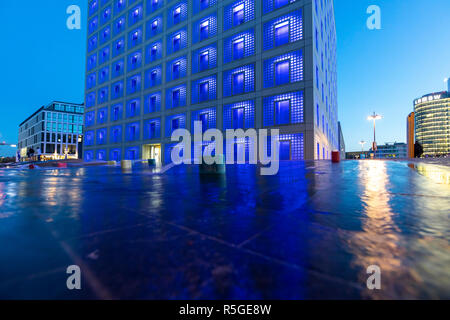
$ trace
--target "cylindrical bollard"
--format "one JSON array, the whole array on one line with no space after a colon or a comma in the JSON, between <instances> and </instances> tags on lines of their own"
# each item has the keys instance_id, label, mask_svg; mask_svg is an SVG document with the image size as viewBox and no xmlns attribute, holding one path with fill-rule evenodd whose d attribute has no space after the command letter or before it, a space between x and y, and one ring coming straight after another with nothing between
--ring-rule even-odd
<instances>
[{"instance_id":1,"label":"cylindrical bollard","mask_svg":"<svg viewBox=\"0 0 450 320\"><path fill-rule=\"evenodd\" d=\"M339 151L332 151L332 162L335 163L339 163L340 161L340 155Z\"/></svg>"},{"instance_id":2,"label":"cylindrical bollard","mask_svg":"<svg viewBox=\"0 0 450 320\"><path fill-rule=\"evenodd\" d=\"M132 167L132 161L130 160L122 160L121 163L121 168L124 169L131 169Z\"/></svg>"},{"instance_id":3,"label":"cylindrical bollard","mask_svg":"<svg viewBox=\"0 0 450 320\"><path fill-rule=\"evenodd\" d=\"M108 160L107 165L112 166L116 166L116 161L109 161Z\"/></svg>"}]
</instances>

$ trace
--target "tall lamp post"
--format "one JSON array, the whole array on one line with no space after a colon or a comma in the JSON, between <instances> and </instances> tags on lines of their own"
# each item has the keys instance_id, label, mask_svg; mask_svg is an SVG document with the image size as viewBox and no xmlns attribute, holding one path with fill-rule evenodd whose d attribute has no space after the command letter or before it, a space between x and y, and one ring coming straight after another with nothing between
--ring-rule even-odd
<instances>
[{"instance_id":1,"label":"tall lamp post","mask_svg":"<svg viewBox=\"0 0 450 320\"><path fill-rule=\"evenodd\" d=\"M372 145L372 150L374 151L374 155L377 150L376 137L376 120L378 120L382 119L382 116L379 115L374 112L373 115L369 116L368 119L369 120L373 120L374 136L373 144Z\"/></svg>"},{"instance_id":2,"label":"tall lamp post","mask_svg":"<svg viewBox=\"0 0 450 320\"><path fill-rule=\"evenodd\" d=\"M359 144L361 145L362 149L362 154L364 151L364 145L367 143L364 141L360 141Z\"/></svg>"}]
</instances>

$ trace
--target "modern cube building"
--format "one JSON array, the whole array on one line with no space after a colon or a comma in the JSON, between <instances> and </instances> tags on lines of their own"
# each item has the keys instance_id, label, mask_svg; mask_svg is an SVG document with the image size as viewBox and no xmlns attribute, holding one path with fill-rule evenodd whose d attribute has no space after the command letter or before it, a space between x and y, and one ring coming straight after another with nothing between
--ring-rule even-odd
<instances>
[{"instance_id":1,"label":"modern cube building","mask_svg":"<svg viewBox=\"0 0 450 320\"><path fill-rule=\"evenodd\" d=\"M203 129L216 128L221 129L278 128L280 132L280 156L282 160L327 159L331 157L331 151L339 149L336 70L336 34L333 0L104 0L91 0L89 4L86 77L85 144L84 160L130 160L154 158L161 163L170 163L170 152L175 144L170 138L173 131L183 127L193 132L194 121L201 121ZM249 148L248 140L236 141L236 148Z\"/></svg>"},{"instance_id":2,"label":"modern cube building","mask_svg":"<svg viewBox=\"0 0 450 320\"><path fill-rule=\"evenodd\" d=\"M18 147L22 161L26 160L28 150L33 149L36 155L39 148L43 159L47 160L70 159L76 159L81 158L83 145L83 123L84 105L58 101L54 101L46 106L41 107L29 117L19 125L19 138Z\"/></svg>"}]
</instances>

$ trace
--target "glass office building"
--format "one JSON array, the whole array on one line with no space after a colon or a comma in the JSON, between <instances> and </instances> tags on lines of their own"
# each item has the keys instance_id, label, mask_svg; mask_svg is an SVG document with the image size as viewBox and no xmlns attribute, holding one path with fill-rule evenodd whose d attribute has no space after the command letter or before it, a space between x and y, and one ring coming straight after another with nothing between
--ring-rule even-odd
<instances>
[{"instance_id":1,"label":"glass office building","mask_svg":"<svg viewBox=\"0 0 450 320\"><path fill-rule=\"evenodd\" d=\"M76 159L81 158L83 145L83 123L84 105L65 102L54 101L46 106L43 106L19 125L19 137L18 148L23 161L27 160L27 151L33 149L37 156L39 148L43 160L72 159Z\"/></svg>"},{"instance_id":2,"label":"glass office building","mask_svg":"<svg viewBox=\"0 0 450 320\"><path fill-rule=\"evenodd\" d=\"M423 146L423 156L438 156L450 154L450 92L439 92L426 95L414 101L415 133L415 139Z\"/></svg>"},{"instance_id":3,"label":"glass office building","mask_svg":"<svg viewBox=\"0 0 450 320\"><path fill-rule=\"evenodd\" d=\"M336 36L333 1L329 0L137 0L91 0L89 4L86 75L85 146L84 159L88 161L97 160L132 160L153 158L162 163L170 163L170 152L175 144L170 138L173 131L183 127L193 132L193 121L202 121L203 131L212 128L225 129L280 128L280 152L282 160L323 159L331 157L331 150L339 150L339 138L337 113ZM234 146L248 151L248 140L244 139Z\"/></svg>"}]
</instances>

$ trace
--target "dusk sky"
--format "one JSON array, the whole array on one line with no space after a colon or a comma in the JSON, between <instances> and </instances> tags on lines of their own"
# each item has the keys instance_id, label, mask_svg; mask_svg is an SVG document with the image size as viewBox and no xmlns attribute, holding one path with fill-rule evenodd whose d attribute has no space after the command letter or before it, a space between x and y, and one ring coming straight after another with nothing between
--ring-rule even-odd
<instances>
[{"instance_id":1,"label":"dusk sky","mask_svg":"<svg viewBox=\"0 0 450 320\"><path fill-rule=\"evenodd\" d=\"M335 9L338 38L338 93L339 115L348 151L360 150L359 141L367 141L366 149L372 140L372 127L366 116L375 111L384 117L377 125L377 140L379 144L390 142L406 142L406 117L413 109L412 101L425 94L446 89L444 78L450 77L450 32L448 16L450 9L450 1L446 0L357 0L335 0ZM59 100L82 103L84 93L86 14L87 0L50 0L28 1L0 1L0 12L2 48L0 58L2 62L1 93L0 141L17 143L18 125L41 106L55 100ZM79 5L83 13L82 30L67 30L66 25L66 8L73 4ZM366 21L369 16L366 12L367 7L374 4L381 8L382 30L369 30L366 26ZM0 146L0 156L13 155L15 150L9 147Z\"/></svg>"}]
</instances>

